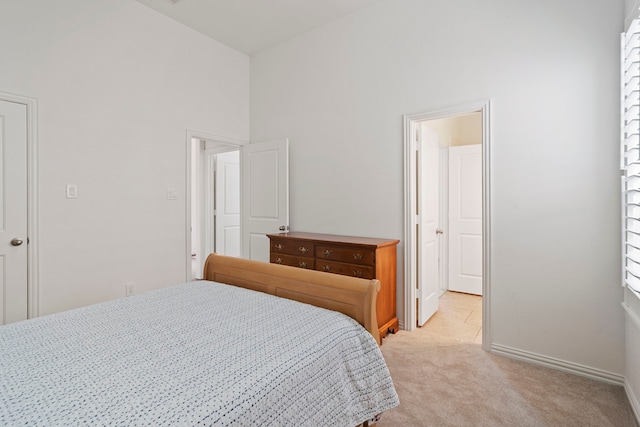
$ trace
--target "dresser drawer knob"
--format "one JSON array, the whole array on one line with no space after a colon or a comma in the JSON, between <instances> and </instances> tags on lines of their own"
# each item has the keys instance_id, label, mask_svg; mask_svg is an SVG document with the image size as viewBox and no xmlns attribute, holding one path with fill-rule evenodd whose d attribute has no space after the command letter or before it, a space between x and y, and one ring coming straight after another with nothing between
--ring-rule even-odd
<instances>
[{"instance_id":1,"label":"dresser drawer knob","mask_svg":"<svg viewBox=\"0 0 640 427\"><path fill-rule=\"evenodd\" d=\"M280 264L282 264L282 258L278 257L275 259L275 263Z\"/></svg>"},{"instance_id":2,"label":"dresser drawer knob","mask_svg":"<svg viewBox=\"0 0 640 427\"><path fill-rule=\"evenodd\" d=\"M300 261L299 263L299 267L303 268L307 268L307 263L304 261Z\"/></svg>"},{"instance_id":3,"label":"dresser drawer knob","mask_svg":"<svg viewBox=\"0 0 640 427\"><path fill-rule=\"evenodd\" d=\"M308 252L309 250L309 249L303 246L302 246L298 248L299 251L304 254Z\"/></svg>"},{"instance_id":4,"label":"dresser drawer knob","mask_svg":"<svg viewBox=\"0 0 640 427\"><path fill-rule=\"evenodd\" d=\"M278 250L282 250L284 248L284 244L280 243L278 243L273 246Z\"/></svg>"},{"instance_id":5,"label":"dresser drawer knob","mask_svg":"<svg viewBox=\"0 0 640 427\"><path fill-rule=\"evenodd\" d=\"M362 278L363 276L363 271L353 270L353 276L356 277Z\"/></svg>"},{"instance_id":6,"label":"dresser drawer knob","mask_svg":"<svg viewBox=\"0 0 640 427\"><path fill-rule=\"evenodd\" d=\"M332 250L330 249L324 249L326 250L322 250L324 251L322 252L325 257L330 257L332 254Z\"/></svg>"},{"instance_id":7,"label":"dresser drawer knob","mask_svg":"<svg viewBox=\"0 0 640 427\"><path fill-rule=\"evenodd\" d=\"M365 256L361 253L354 253L353 256L354 259L358 260L362 260L364 257Z\"/></svg>"},{"instance_id":8,"label":"dresser drawer knob","mask_svg":"<svg viewBox=\"0 0 640 427\"><path fill-rule=\"evenodd\" d=\"M330 272L332 267L329 265L323 265L322 268L322 270L326 272Z\"/></svg>"}]
</instances>

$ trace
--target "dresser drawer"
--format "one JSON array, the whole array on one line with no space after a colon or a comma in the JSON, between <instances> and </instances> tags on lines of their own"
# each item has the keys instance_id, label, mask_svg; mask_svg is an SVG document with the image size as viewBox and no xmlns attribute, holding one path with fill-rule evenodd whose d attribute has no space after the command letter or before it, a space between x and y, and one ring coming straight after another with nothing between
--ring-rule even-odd
<instances>
[{"instance_id":1,"label":"dresser drawer","mask_svg":"<svg viewBox=\"0 0 640 427\"><path fill-rule=\"evenodd\" d=\"M271 239L270 244L270 253L278 253L301 256L306 257L314 257L314 245L311 243L302 241L298 241L291 239Z\"/></svg>"},{"instance_id":2,"label":"dresser drawer","mask_svg":"<svg viewBox=\"0 0 640 427\"><path fill-rule=\"evenodd\" d=\"M315 260L312 258L308 258L295 256L284 254L278 254L270 253L270 262L273 263L291 266L302 268L310 269L314 269L315 265Z\"/></svg>"},{"instance_id":3,"label":"dresser drawer","mask_svg":"<svg viewBox=\"0 0 640 427\"><path fill-rule=\"evenodd\" d=\"M374 265L374 250L365 248L351 248L347 247L325 246L317 245L315 251L315 255L318 260L331 260L354 264L369 265Z\"/></svg>"},{"instance_id":4,"label":"dresser drawer","mask_svg":"<svg viewBox=\"0 0 640 427\"><path fill-rule=\"evenodd\" d=\"M356 277L360 278L371 279L375 278L374 270L373 267L354 264L349 264L321 259L316 259L316 263L315 270L343 275Z\"/></svg>"}]
</instances>

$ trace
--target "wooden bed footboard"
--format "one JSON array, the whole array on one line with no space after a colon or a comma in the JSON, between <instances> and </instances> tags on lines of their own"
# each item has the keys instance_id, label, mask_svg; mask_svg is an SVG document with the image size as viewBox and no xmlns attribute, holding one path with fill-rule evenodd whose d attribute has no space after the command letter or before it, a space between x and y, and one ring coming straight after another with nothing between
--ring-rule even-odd
<instances>
[{"instance_id":1,"label":"wooden bed footboard","mask_svg":"<svg viewBox=\"0 0 640 427\"><path fill-rule=\"evenodd\" d=\"M369 280L280 265L214 254L210 254L205 263L203 279L246 288L340 312L353 318L366 328L380 345L380 339L376 314L376 299L381 283L376 279Z\"/></svg>"}]
</instances>

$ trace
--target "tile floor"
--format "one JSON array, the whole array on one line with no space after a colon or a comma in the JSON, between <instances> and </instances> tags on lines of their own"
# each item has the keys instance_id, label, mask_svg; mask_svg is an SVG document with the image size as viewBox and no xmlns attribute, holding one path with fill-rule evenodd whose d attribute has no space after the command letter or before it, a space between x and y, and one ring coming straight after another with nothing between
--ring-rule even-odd
<instances>
[{"instance_id":1,"label":"tile floor","mask_svg":"<svg viewBox=\"0 0 640 427\"><path fill-rule=\"evenodd\" d=\"M438 311L419 329L429 334L432 338L439 337L447 341L455 340L455 341L482 344L482 297L480 296L448 291L440 296Z\"/></svg>"}]
</instances>

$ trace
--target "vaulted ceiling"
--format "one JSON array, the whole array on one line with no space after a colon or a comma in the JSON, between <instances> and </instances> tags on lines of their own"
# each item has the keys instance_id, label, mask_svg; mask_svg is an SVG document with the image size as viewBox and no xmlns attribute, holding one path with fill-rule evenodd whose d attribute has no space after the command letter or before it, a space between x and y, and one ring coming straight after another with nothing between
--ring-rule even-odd
<instances>
[{"instance_id":1,"label":"vaulted ceiling","mask_svg":"<svg viewBox=\"0 0 640 427\"><path fill-rule=\"evenodd\" d=\"M247 54L251 55L372 4L379 0L138 0L139 2L220 42Z\"/></svg>"}]
</instances>

